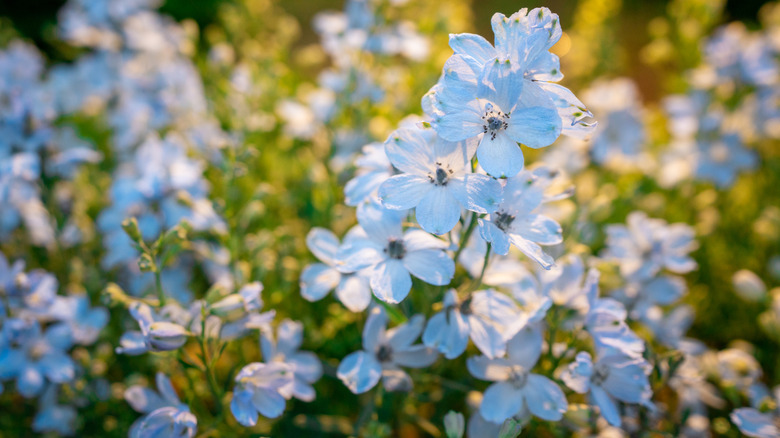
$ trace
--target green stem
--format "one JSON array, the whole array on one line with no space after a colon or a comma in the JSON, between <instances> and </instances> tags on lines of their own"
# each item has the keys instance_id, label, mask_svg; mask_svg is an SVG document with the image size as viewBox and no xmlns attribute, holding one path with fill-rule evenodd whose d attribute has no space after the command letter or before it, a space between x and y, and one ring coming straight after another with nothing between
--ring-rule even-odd
<instances>
[{"instance_id":1,"label":"green stem","mask_svg":"<svg viewBox=\"0 0 780 438\"><path fill-rule=\"evenodd\" d=\"M201 330L199 341L202 357L201 357L204 367L203 371L213 397L214 397L217 416L222 416L222 398L212 366L212 362L208 357L206 341L206 326L205 328L206 315L202 315Z\"/></svg>"},{"instance_id":2,"label":"green stem","mask_svg":"<svg viewBox=\"0 0 780 438\"><path fill-rule=\"evenodd\" d=\"M155 259L155 268L154 272L156 289L160 307L165 306L166 302L166 299L162 284L160 267Z\"/></svg>"},{"instance_id":3,"label":"green stem","mask_svg":"<svg viewBox=\"0 0 780 438\"><path fill-rule=\"evenodd\" d=\"M491 255L492 244L487 242L487 247L483 262L483 266L480 273L479 277L475 280L472 286L471 290L477 290L482 284L483 279L486 271L489 264L489 260Z\"/></svg>"},{"instance_id":4,"label":"green stem","mask_svg":"<svg viewBox=\"0 0 780 438\"><path fill-rule=\"evenodd\" d=\"M472 213L471 220L459 242L459 246L455 254L453 260L456 264L458 260L467 243L477 224L477 220L478 218L477 213Z\"/></svg>"}]
</instances>

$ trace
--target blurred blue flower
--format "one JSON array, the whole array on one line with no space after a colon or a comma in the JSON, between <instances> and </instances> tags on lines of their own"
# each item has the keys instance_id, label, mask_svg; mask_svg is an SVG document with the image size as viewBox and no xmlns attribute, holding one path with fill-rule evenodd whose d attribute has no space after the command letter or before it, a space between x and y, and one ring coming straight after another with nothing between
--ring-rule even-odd
<instances>
[{"instance_id":1,"label":"blurred blue flower","mask_svg":"<svg viewBox=\"0 0 780 438\"><path fill-rule=\"evenodd\" d=\"M416 315L407 322L389 330L386 329L388 319L383 307L373 307L363 329L363 350L351 353L342 360L337 371L337 377L355 394L364 393L374 387L381 379L385 388L389 391L409 391L412 387L411 377L400 367L421 368L429 366L437 359L438 353L433 349L421 344L413 344L423 331L425 321L423 315Z\"/></svg>"}]
</instances>

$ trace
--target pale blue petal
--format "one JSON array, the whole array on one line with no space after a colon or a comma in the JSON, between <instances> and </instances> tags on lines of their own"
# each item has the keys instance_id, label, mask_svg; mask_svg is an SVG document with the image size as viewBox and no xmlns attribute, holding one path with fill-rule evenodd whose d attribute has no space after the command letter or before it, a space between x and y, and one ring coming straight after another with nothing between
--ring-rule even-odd
<instances>
[{"instance_id":1,"label":"pale blue petal","mask_svg":"<svg viewBox=\"0 0 780 438\"><path fill-rule=\"evenodd\" d=\"M316 263L306 267L301 274L300 281L301 294L307 301L316 301L321 299L329 293L332 289L338 285L341 280L341 274L335 269L321 263Z\"/></svg>"},{"instance_id":2,"label":"pale blue petal","mask_svg":"<svg viewBox=\"0 0 780 438\"><path fill-rule=\"evenodd\" d=\"M611 425L617 427L621 427L621 418L614 400L600 387L595 385L591 387L591 396L595 404L599 407L601 414L607 421Z\"/></svg>"},{"instance_id":3,"label":"pale blue petal","mask_svg":"<svg viewBox=\"0 0 780 438\"><path fill-rule=\"evenodd\" d=\"M524 408L524 400L521 392L508 382L497 382L488 387L483 396L479 411L485 420L496 423L501 423L519 413Z\"/></svg>"},{"instance_id":4,"label":"pale blue petal","mask_svg":"<svg viewBox=\"0 0 780 438\"><path fill-rule=\"evenodd\" d=\"M403 266L414 276L430 284L441 286L449 284L454 275L455 269L455 265L452 259L443 251L439 250L427 249L423 250L408 252L403 259Z\"/></svg>"},{"instance_id":5,"label":"pale blue petal","mask_svg":"<svg viewBox=\"0 0 780 438\"><path fill-rule=\"evenodd\" d=\"M479 229L481 237L487 242L492 244L492 251L496 254L501 255L505 255L509 252L510 244L509 237L494 224L490 221L479 219Z\"/></svg>"},{"instance_id":6,"label":"pale blue petal","mask_svg":"<svg viewBox=\"0 0 780 438\"><path fill-rule=\"evenodd\" d=\"M316 227L311 229L307 235L306 240L307 246L312 253L320 260L325 263L332 266L335 261L334 259L339 246L339 239L329 230Z\"/></svg>"},{"instance_id":7,"label":"pale blue petal","mask_svg":"<svg viewBox=\"0 0 780 438\"><path fill-rule=\"evenodd\" d=\"M404 299L408 295L412 285L411 278L408 271L400 260L392 259L387 259L376 266L371 274L370 284L373 292L376 297L381 300L390 303L398 303Z\"/></svg>"},{"instance_id":8,"label":"pale blue petal","mask_svg":"<svg viewBox=\"0 0 780 438\"><path fill-rule=\"evenodd\" d=\"M487 134L483 136L477 151L477 158L480 166L489 174L496 177L513 177L523 169L524 165L524 158L523 153L519 145L504 131L499 131L494 138Z\"/></svg>"},{"instance_id":9,"label":"pale blue petal","mask_svg":"<svg viewBox=\"0 0 780 438\"><path fill-rule=\"evenodd\" d=\"M338 377L353 393L357 394L365 392L374 387L379 381L382 376L382 370L381 366L376 360L373 355L363 351L358 351L351 354L344 358L339 365L337 372Z\"/></svg>"},{"instance_id":10,"label":"pale blue petal","mask_svg":"<svg viewBox=\"0 0 780 438\"><path fill-rule=\"evenodd\" d=\"M565 396L559 386L548 378L537 374L528 374L526 386L522 389L528 408L532 414L542 419L549 421L559 421L568 408L568 404Z\"/></svg>"},{"instance_id":11,"label":"pale blue petal","mask_svg":"<svg viewBox=\"0 0 780 438\"><path fill-rule=\"evenodd\" d=\"M506 130L506 134L513 140L533 148L539 148L547 146L553 143L561 135L561 120L556 110L537 106L538 107L520 108L513 111L509 120Z\"/></svg>"},{"instance_id":12,"label":"pale blue petal","mask_svg":"<svg viewBox=\"0 0 780 438\"><path fill-rule=\"evenodd\" d=\"M492 44L482 37L483 36L467 33L450 34L449 39L449 45L457 55L466 55L472 57L482 64L484 64L492 58L496 57L496 51Z\"/></svg>"},{"instance_id":13,"label":"pale blue petal","mask_svg":"<svg viewBox=\"0 0 780 438\"><path fill-rule=\"evenodd\" d=\"M435 349L422 345L416 345L407 349L399 351L394 351L393 356L393 362L404 367L415 368L422 368L427 367L434 363L438 357L438 353Z\"/></svg>"},{"instance_id":14,"label":"pale blue petal","mask_svg":"<svg viewBox=\"0 0 780 438\"><path fill-rule=\"evenodd\" d=\"M397 210L405 210L416 207L436 186L426 177L410 174L396 175L388 179L379 187L378 196L382 204L385 208Z\"/></svg>"},{"instance_id":15,"label":"pale blue petal","mask_svg":"<svg viewBox=\"0 0 780 438\"><path fill-rule=\"evenodd\" d=\"M429 190L422 198L416 208L416 218L421 227L427 232L438 235L444 234L452 230L459 221L461 213L461 205L456 198L452 195L448 185L444 186L436 186L426 181Z\"/></svg>"},{"instance_id":16,"label":"pale blue petal","mask_svg":"<svg viewBox=\"0 0 780 438\"><path fill-rule=\"evenodd\" d=\"M336 296L348 310L355 312L361 312L366 309L371 302L371 291L368 278L361 275L344 275L336 289Z\"/></svg>"},{"instance_id":17,"label":"pale blue petal","mask_svg":"<svg viewBox=\"0 0 780 438\"><path fill-rule=\"evenodd\" d=\"M458 110L447 113L438 119L435 124L436 131L441 138L450 141L462 141L478 135L483 132L484 121L482 119L484 112L482 106L478 100L472 100L461 105Z\"/></svg>"}]
</instances>

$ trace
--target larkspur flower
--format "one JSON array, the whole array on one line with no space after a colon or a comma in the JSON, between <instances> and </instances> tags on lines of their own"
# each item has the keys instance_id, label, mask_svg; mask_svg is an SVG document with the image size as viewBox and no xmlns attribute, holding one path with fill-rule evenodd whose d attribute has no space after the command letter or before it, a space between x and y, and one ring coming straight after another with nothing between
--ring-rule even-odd
<instances>
[{"instance_id":1,"label":"larkspur flower","mask_svg":"<svg viewBox=\"0 0 780 438\"><path fill-rule=\"evenodd\" d=\"M603 417L613 426L621 427L621 418L615 399L627 403L647 403L652 395L652 391L648 379L648 375L651 369L651 365L642 358L633 358L619 354L599 357L594 364L588 352L581 352L577 354L575 362L571 363L561 376L566 385L577 393L589 393L594 404L598 406Z\"/></svg>"},{"instance_id":2,"label":"larkspur flower","mask_svg":"<svg viewBox=\"0 0 780 438\"><path fill-rule=\"evenodd\" d=\"M352 272L371 267L370 284L375 296L381 300L391 303L398 303L408 295L412 284L410 274L428 283L435 285L447 285L453 277L455 268L453 260L443 251L447 247L447 243L419 229L403 232L400 214L396 211L386 210L375 204L363 204L358 209L358 222L365 231L368 238L356 239L346 243L338 250L337 259L341 260L345 269Z\"/></svg>"},{"instance_id":3,"label":"larkspur flower","mask_svg":"<svg viewBox=\"0 0 780 438\"><path fill-rule=\"evenodd\" d=\"M568 408L566 397L558 385L548 378L539 374L530 372L541 355L542 343L541 335L535 331L522 330L507 342L507 357L491 359L484 356L468 358L467 366L470 373L480 379L494 382L485 392L480 408L480 413L486 420L496 423L500 423L525 411L529 411L535 416L548 421L559 421Z\"/></svg>"},{"instance_id":4,"label":"larkspur flower","mask_svg":"<svg viewBox=\"0 0 780 438\"><path fill-rule=\"evenodd\" d=\"M282 393L284 389L294 384L292 367L287 364L278 362L266 363L252 363L242 368L235 380L236 384L233 393L233 397L231 401L231 411L238 422L243 425L248 427L256 425L259 413L268 418L277 418L284 412L286 401Z\"/></svg>"},{"instance_id":5,"label":"larkspur flower","mask_svg":"<svg viewBox=\"0 0 780 438\"><path fill-rule=\"evenodd\" d=\"M284 319L280 324L275 338L270 330L264 330L261 334L261 348L265 363L279 362L289 365L293 373L293 379L290 385L280 389L280 393L286 398L294 397L300 400L307 401L313 401L316 395L313 385L322 375L322 365L314 353L299 350L303 340L303 325L299 322Z\"/></svg>"},{"instance_id":6,"label":"larkspur flower","mask_svg":"<svg viewBox=\"0 0 780 438\"><path fill-rule=\"evenodd\" d=\"M492 213L500 202L502 189L500 183L489 176L471 172L471 158L474 152L474 143L446 141L438 137L433 129L414 126L397 130L385 142L385 149L391 163L404 173L390 177L380 186L378 194L384 207L397 210L415 209L417 221L424 230L439 235L451 231L458 222L463 208L480 213Z\"/></svg>"},{"instance_id":7,"label":"larkspur flower","mask_svg":"<svg viewBox=\"0 0 780 438\"><path fill-rule=\"evenodd\" d=\"M424 317L416 315L407 322L389 330L386 329L388 319L383 307L373 307L363 329L363 350L351 353L342 360L337 371L337 377L354 393L359 394L369 390L382 380L385 388L390 391L409 391L412 386L412 379L400 367L421 368L429 366L437 359L438 353L433 349L421 344L413 344L423 331Z\"/></svg>"},{"instance_id":8,"label":"larkspur flower","mask_svg":"<svg viewBox=\"0 0 780 438\"><path fill-rule=\"evenodd\" d=\"M350 310L356 312L365 310L371 302L371 294L368 274L363 271L355 271L348 269L336 258L340 246L338 238L331 231L321 228L313 228L307 235L306 242L309 249L323 263L317 263L306 266L301 274L300 280L301 294L304 298L310 301L317 301L335 288L337 298ZM364 234L360 228L353 228L345 238L345 246L353 239L364 238Z\"/></svg>"},{"instance_id":9,"label":"larkspur flower","mask_svg":"<svg viewBox=\"0 0 780 438\"><path fill-rule=\"evenodd\" d=\"M158 393L144 386L135 385L128 388L124 394L125 399L135 411L145 414L133 423L129 432L129 438L142 438L158 436L163 436L175 438L191 438L195 436L197 429L197 418L190 412L189 407L181 402L168 377L158 372L155 377Z\"/></svg>"},{"instance_id":10,"label":"larkspur flower","mask_svg":"<svg viewBox=\"0 0 780 438\"><path fill-rule=\"evenodd\" d=\"M470 337L481 352L488 358L502 357L506 352L506 340L512 337L524 324L519 307L507 296L492 289L472 292L462 300L458 298L457 293L452 289L445 294L443 305L444 309L431 317L427 324L422 338L425 345L439 350L448 359L453 359L464 353Z\"/></svg>"},{"instance_id":11,"label":"larkspur flower","mask_svg":"<svg viewBox=\"0 0 780 438\"><path fill-rule=\"evenodd\" d=\"M55 383L66 383L74 380L76 373L76 365L67 352L73 344L72 335L67 324L61 323L52 325L43 330L37 320L10 319L5 321L3 325L0 342L5 347L0 350L0 379L4 380L15 379L17 391L23 396L29 398L36 396L42 392L47 381Z\"/></svg>"},{"instance_id":12,"label":"larkspur flower","mask_svg":"<svg viewBox=\"0 0 780 438\"><path fill-rule=\"evenodd\" d=\"M629 280L646 280L652 278L663 268L675 273L687 273L696 268L696 263L688 254L697 247L694 237L694 231L690 226L681 223L673 224L668 224L661 219L650 218L643 212L637 211L627 215L627 225L608 225L607 230L607 248L605 252L605 257L618 261L622 275Z\"/></svg>"},{"instance_id":13,"label":"larkspur flower","mask_svg":"<svg viewBox=\"0 0 780 438\"><path fill-rule=\"evenodd\" d=\"M549 184L549 171L543 168L539 168L534 171L524 171L512 178L507 179L504 188L504 200L488 218L479 219L479 226L480 234L484 240L492 244L492 248L497 254L504 255L508 253L510 247L510 243L520 249L523 253L546 269L551 268L554 263L552 257L545 253L539 245L554 245L562 242L562 231L560 225L552 219L534 211L545 201L544 190Z\"/></svg>"},{"instance_id":14,"label":"larkspur flower","mask_svg":"<svg viewBox=\"0 0 780 438\"><path fill-rule=\"evenodd\" d=\"M455 108L436 119L434 125L438 133L443 139L456 142L482 136L476 153L480 164L490 175L513 177L524 167L523 153L517 143L522 143L535 148L547 146L557 139L561 131L561 120L551 99L543 95L524 94L524 79L520 67L508 59L495 58L487 63L477 82L476 90L462 96L457 96L458 104L448 104ZM470 82L462 88L472 88Z\"/></svg>"}]
</instances>

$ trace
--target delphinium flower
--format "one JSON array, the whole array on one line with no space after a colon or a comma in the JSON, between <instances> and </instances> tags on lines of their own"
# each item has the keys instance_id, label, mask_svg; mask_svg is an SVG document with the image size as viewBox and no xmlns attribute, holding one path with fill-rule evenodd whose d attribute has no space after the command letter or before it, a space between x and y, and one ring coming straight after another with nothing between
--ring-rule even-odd
<instances>
[{"instance_id":1,"label":"delphinium flower","mask_svg":"<svg viewBox=\"0 0 780 438\"><path fill-rule=\"evenodd\" d=\"M506 180L504 187L504 199L497 209L487 217L479 220L480 235L488 242L492 244L493 250L500 255L508 254L510 243L519 249L528 257L547 269L551 268L554 263L553 258L544 252L540 245L554 245L562 242L562 231L560 225L549 217L536 213L536 209L545 201L544 190L550 184L549 171L543 167L532 171L523 171L516 176Z\"/></svg>"},{"instance_id":2,"label":"delphinium flower","mask_svg":"<svg viewBox=\"0 0 780 438\"><path fill-rule=\"evenodd\" d=\"M94 307L90 306L89 298L85 295L73 295L69 296L57 296L48 311L50 316L69 325L73 338L74 342L81 345L91 345L96 341L102 330L108 322L109 316L108 311L102 307Z\"/></svg>"},{"instance_id":3,"label":"delphinium flower","mask_svg":"<svg viewBox=\"0 0 780 438\"><path fill-rule=\"evenodd\" d=\"M339 249L336 257L342 261L345 270L356 271L371 267L370 284L374 295L381 300L391 303L398 303L408 295L412 285L410 274L428 283L435 285L446 285L452 280L455 268L453 260L445 253L446 242L418 229L402 231L402 217L399 212L385 209L375 204L363 204L358 209L357 215L360 226L365 230L366 238L354 239L347 242Z\"/></svg>"},{"instance_id":4,"label":"delphinium flower","mask_svg":"<svg viewBox=\"0 0 780 438\"><path fill-rule=\"evenodd\" d=\"M59 403L58 399L59 393L58 388L54 385L48 385L39 399L39 406L38 411L33 419L32 428L33 432L42 433L53 432L65 436L69 436L75 434L75 425L78 414L74 406Z\"/></svg>"},{"instance_id":5,"label":"delphinium flower","mask_svg":"<svg viewBox=\"0 0 780 438\"><path fill-rule=\"evenodd\" d=\"M636 211L628 215L625 225L609 225L606 230L607 234L607 248L604 256L619 262L621 275L630 280L641 281L651 279L662 269L681 274L689 272L696 268L696 263L688 254L697 247L694 237L694 230L686 224L668 224L661 219L648 218L644 212Z\"/></svg>"},{"instance_id":6,"label":"delphinium flower","mask_svg":"<svg viewBox=\"0 0 780 438\"><path fill-rule=\"evenodd\" d=\"M338 378L354 393L359 394L369 390L382 380L385 388L390 391L409 391L412 387L411 377L400 367L421 368L429 366L437 359L438 353L433 349L421 344L413 344L423 331L424 319L423 315L416 315L407 322L389 330L386 329L388 319L383 307L373 307L366 321L362 336L363 350L351 353L342 360L337 371Z\"/></svg>"},{"instance_id":7,"label":"delphinium flower","mask_svg":"<svg viewBox=\"0 0 780 438\"><path fill-rule=\"evenodd\" d=\"M780 402L780 386L773 388L773 393L767 397L770 401L767 404L774 407L774 409L768 410L759 410L760 406L739 408L734 410L730 415L731 420L739 429L744 434L750 437L759 438L772 438L780 435ZM766 403L762 399L759 403Z\"/></svg>"},{"instance_id":8,"label":"delphinium flower","mask_svg":"<svg viewBox=\"0 0 780 438\"><path fill-rule=\"evenodd\" d=\"M434 127L443 139L456 142L481 137L476 153L480 164L490 175L513 177L524 167L523 153L517 143L522 143L535 148L551 145L561 133L561 120L551 99L543 94L523 96L524 79L521 65L517 66L510 60L495 58L486 63L475 84L452 85L445 83L444 87L474 88L462 94L452 93L452 102L446 100L447 96L439 96L439 106L453 108L435 119Z\"/></svg>"},{"instance_id":9,"label":"delphinium flower","mask_svg":"<svg viewBox=\"0 0 780 438\"><path fill-rule=\"evenodd\" d=\"M0 380L16 380L16 390L26 398L35 397L41 393L46 382L61 383L71 382L75 377L75 364L68 354L73 342L69 327L65 324L54 324L43 330L37 320L23 319L15 319L4 320L0 343L3 347L0 351Z\"/></svg>"},{"instance_id":10,"label":"delphinium flower","mask_svg":"<svg viewBox=\"0 0 780 438\"><path fill-rule=\"evenodd\" d=\"M157 372L156 377L157 393L145 386L135 385L128 388L124 394L124 398L134 410L145 415L136 420L131 427L129 433L129 438L139 438L157 436L164 436L180 438L193 438L197 431L197 419L190 411L189 407L180 400L168 377L162 373Z\"/></svg>"},{"instance_id":11,"label":"delphinium flower","mask_svg":"<svg viewBox=\"0 0 780 438\"><path fill-rule=\"evenodd\" d=\"M465 351L470 337L481 352L490 359L503 356L506 350L506 343L522 326L525 322L517 305L511 298L495 290L490 289L469 293L464 299L459 299L456 290L449 290L444 296L443 311L436 313L429 319L422 338L425 345L439 350L448 359L453 359L459 356Z\"/></svg>"},{"instance_id":12,"label":"delphinium flower","mask_svg":"<svg viewBox=\"0 0 780 438\"><path fill-rule=\"evenodd\" d=\"M580 352L564 372L561 377L567 386L578 393L589 393L593 403L599 407L602 416L613 426L621 427L621 417L616 400L628 403L648 403L652 393L648 377L651 365L642 358L634 358L619 354L600 356L594 364L589 353L585 352Z\"/></svg>"},{"instance_id":13,"label":"delphinium flower","mask_svg":"<svg viewBox=\"0 0 780 438\"><path fill-rule=\"evenodd\" d=\"M390 177L379 188L379 197L384 207L399 210L415 208L416 220L424 230L434 234L443 234L452 230L458 222L463 208L480 213L492 213L500 202L502 189L500 183L487 175L471 172L471 160L474 150L474 143L446 141L439 137L433 129L414 127L397 129L385 143L385 150L392 164L404 173Z\"/></svg>"},{"instance_id":14,"label":"delphinium flower","mask_svg":"<svg viewBox=\"0 0 780 438\"><path fill-rule=\"evenodd\" d=\"M455 141L481 136L477 156L482 166L490 175L514 177L523 167L523 154L516 142L535 148L550 145L562 132L568 135L587 135L593 127L582 120L591 115L570 91L554 83L562 78L558 57L548 51L562 35L558 16L545 8L523 9L509 17L496 13L492 20L495 37L495 47L482 37L471 34L451 35L450 44L455 53L446 63L440 81L424 98L423 107L434 120L434 126L444 139Z\"/></svg>"},{"instance_id":15,"label":"delphinium flower","mask_svg":"<svg viewBox=\"0 0 780 438\"><path fill-rule=\"evenodd\" d=\"M484 419L494 423L500 423L515 416L526 417L533 415L547 421L559 421L568 408L568 404L565 395L557 384L543 375L532 373L532 369L541 355L542 345L541 337L523 330L507 342L507 357L490 359L485 356L468 358L467 366L470 373L480 379L495 382L487 388L480 406L480 413Z\"/></svg>"},{"instance_id":16,"label":"delphinium flower","mask_svg":"<svg viewBox=\"0 0 780 438\"><path fill-rule=\"evenodd\" d=\"M713 182L720 188L726 188L732 185L739 172L752 169L759 163L755 152L745 148L743 136L720 105L712 102L710 97L703 90L695 90L688 95L668 96L663 103L669 119L669 129L672 135L670 149L661 157L662 165L660 171L659 180L663 186L672 186L687 178L693 177Z\"/></svg>"},{"instance_id":17,"label":"delphinium flower","mask_svg":"<svg viewBox=\"0 0 780 438\"><path fill-rule=\"evenodd\" d=\"M349 310L357 312L365 310L371 302L371 293L368 273L363 271L355 272L345 268L336 257L340 246L338 238L331 231L321 228L314 228L308 233L306 241L309 248L322 263L314 263L304 268L300 278L301 294L306 300L315 301L323 298L326 294L335 288L337 297ZM353 228L345 238L345 244L352 239L364 237L364 234L360 228Z\"/></svg>"},{"instance_id":18,"label":"delphinium flower","mask_svg":"<svg viewBox=\"0 0 780 438\"><path fill-rule=\"evenodd\" d=\"M294 373L292 367L288 364L279 362L261 363L256 362L244 366L235 378L236 384L233 391L233 397L231 401L231 411L238 422L243 425L248 427L256 425L259 414L269 418L279 417L285 409L286 400L284 395L289 387L294 384Z\"/></svg>"},{"instance_id":19,"label":"delphinium flower","mask_svg":"<svg viewBox=\"0 0 780 438\"><path fill-rule=\"evenodd\" d=\"M312 384L321 378L323 372L321 362L314 353L305 351L298 351L303 341L303 325L299 322L285 319L278 325L276 338L270 330L263 330L261 334L261 348L265 363L283 363L289 365L293 374L293 380L289 386L280 388L280 393L287 399L294 397L300 400L307 401L313 401L316 395Z\"/></svg>"},{"instance_id":20,"label":"delphinium flower","mask_svg":"<svg viewBox=\"0 0 780 438\"><path fill-rule=\"evenodd\" d=\"M646 140L645 128L642 120L641 103L637 86L628 78L619 78L608 81L602 81L592 84L590 88L583 93L583 99L589 103L589 109L593 112L600 122L590 139L592 160L598 164L616 163L618 170L621 163L640 165L642 160L648 160L642 153Z\"/></svg>"}]
</instances>

